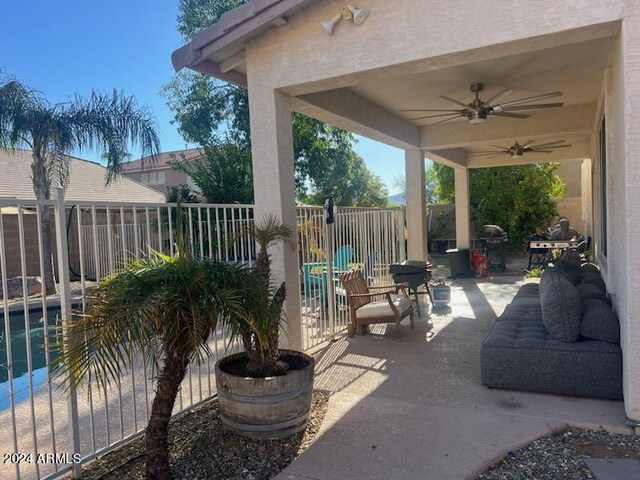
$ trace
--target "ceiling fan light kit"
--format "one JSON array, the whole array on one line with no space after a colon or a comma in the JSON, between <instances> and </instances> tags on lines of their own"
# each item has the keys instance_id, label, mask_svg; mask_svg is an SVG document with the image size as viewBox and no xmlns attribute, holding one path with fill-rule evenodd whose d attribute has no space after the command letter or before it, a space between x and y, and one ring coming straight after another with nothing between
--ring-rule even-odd
<instances>
[{"instance_id":1,"label":"ceiling fan light kit","mask_svg":"<svg viewBox=\"0 0 640 480\"><path fill-rule=\"evenodd\" d=\"M513 93L513 89L505 89L485 101L481 100L479 93L484 90L484 83L472 83L469 90L474 93L475 97L471 103L466 103L443 95L439 97L463 108L446 110L440 109L421 109L401 110L408 112L441 112L436 114L429 115L411 119L416 120L440 117L447 117L432 124L436 125L463 117L468 119L470 124L475 125L483 123L491 116L521 119L529 118L529 115L516 112L520 110L528 110L563 107L564 103L552 103L532 104L528 102L561 96L563 92L559 91L536 95L500 103L504 99Z\"/></svg>"},{"instance_id":2,"label":"ceiling fan light kit","mask_svg":"<svg viewBox=\"0 0 640 480\"><path fill-rule=\"evenodd\" d=\"M474 125L483 123L485 122L487 118L487 114L483 112L478 112L474 111L469 118L469 123Z\"/></svg>"}]
</instances>

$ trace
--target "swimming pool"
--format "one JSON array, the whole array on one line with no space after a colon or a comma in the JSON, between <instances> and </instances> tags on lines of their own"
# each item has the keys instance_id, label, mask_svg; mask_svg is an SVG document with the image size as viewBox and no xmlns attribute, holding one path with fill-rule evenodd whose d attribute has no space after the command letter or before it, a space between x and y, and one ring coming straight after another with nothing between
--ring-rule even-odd
<instances>
[{"instance_id":1,"label":"swimming pool","mask_svg":"<svg viewBox=\"0 0 640 480\"><path fill-rule=\"evenodd\" d=\"M45 331L43 307L33 307L28 309L29 331L29 337L31 349L32 375L34 390L47 380L47 362L45 348L45 334L50 344L54 341L55 328L60 317L61 310L59 306L48 306L47 311L47 319L48 329ZM16 403L29 397L29 377L27 357L27 332L25 328L25 311L21 310L9 311L10 331L10 340L12 359L12 373L13 387ZM4 311L0 311L0 412L10 406L9 372L7 354L7 336ZM55 353L49 352L49 363L55 358Z\"/></svg>"}]
</instances>

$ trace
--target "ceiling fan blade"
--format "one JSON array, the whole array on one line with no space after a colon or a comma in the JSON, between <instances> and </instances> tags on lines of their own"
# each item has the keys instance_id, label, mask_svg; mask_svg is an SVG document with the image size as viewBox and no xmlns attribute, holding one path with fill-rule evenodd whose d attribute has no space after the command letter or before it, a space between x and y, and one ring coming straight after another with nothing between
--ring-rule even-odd
<instances>
[{"instance_id":1,"label":"ceiling fan blade","mask_svg":"<svg viewBox=\"0 0 640 480\"><path fill-rule=\"evenodd\" d=\"M457 115L456 116L442 120L439 121L428 125L426 126L431 126L436 125L447 122L451 120L457 119L461 116Z\"/></svg>"},{"instance_id":2,"label":"ceiling fan blade","mask_svg":"<svg viewBox=\"0 0 640 480\"><path fill-rule=\"evenodd\" d=\"M523 119L529 118L529 115L507 112L489 112L491 115L496 116L507 117Z\"/></svg>"},{"instance_id":3,"label":"ceiling fan blade","mask_svg":"<svg viewBox=\"0 0 640 480\"><path fill-rule=\"evenodd\" d=\"M531 145L531 144L535 143L535 140L529 140L524 143L522 148L524 148L525 149L530 147ZM533 148L535 148L534 146Z\"/></svg>"},{"instance_id":4,"label":"ceiling fan blade","mask_svg":"<svg viewBox=\"0 0 640 480\"><path fill-rule=\"evenodd\" d=\"M570 146L568 145L561 145L565 142L563 139L562 141L550 142L537 145L531 148L543 148L561 146Z\"/></svg>"},{"instance_id":5,"label":"ceiling fan blade","mask_svg":"<svg viewBox=\"0 0 640 480\"><path fill-rule=\"evenodd\" d=\"M507 107L502 108L499 112L504 112L517 110L536 109L551 108L555 108L562 107L565 103L550 103L546 104L538 104L522 105L518 105Z\"/></svg>"},{"instance_id":6,"label":"ceiling fan blade","mask_svg":"<svg viewBox=\"0 0 640 480\"><path fill-rule=\"evenodd\" d=\"M506 151L500 150L501 151L492 150L490 151L482 151L472 152L468 155L473 156L482 156L496 154L501 154L506 153Z\"/></svg>"},{"instance_id":7,"label":"ceiling fan blade","mask_svg":"<svg viewBox=\"0 0 640 480\"><path fill-rule=\"evenodd\" d=\"M493 155L487 156L487 159L491 159L494 158L507 154L509 154L509 152L504 151L506 152L501 152Z\"/></svg>"},{"instance_id":8,"label":"ceiling fan blade","mask_svg":"<svg viewBox=\"0 0 640 480\"><path fill-rule=\"evenodd\" d=\"M495 95L486 101L485 104L487 106L492 106L497 103L505 97L511 94L515 90L509 89L504 89L504 90Z\"/></svg>"},{"instance_id":9,"label":"ceiling fan blade","mask_svg":"<svg viewBox=\"0 0 640 480\"><path fill-rule=\"evenodd\" d=\"M501 150L501 152L505 152L509 151L509 147L500 146L496 145L490 145L493 147L497 148Z\"/></svg>"},{"instance_id":10,"label":"ceiling fan blade","mask_svg":"<svg viewBox=\"0 0 640 480\"><path fill-rule=\"evenodd\" d=\"M534 152L540 152L553 151L559 148L570 147L572 146L570 145L560 145L558 146L553 146L543 147L543 149L529 149L529 151Z\"/></svg>"},{"instance_id":11,"label":"ceiling fan blade","mask_svg":"<svg viewBox=\"0 0 640 480\"><path fill-rule=\"evenodd\" d=\"M449 109L403 109L402 112L458 112L461 110Z\"/></svg>"},{"instance_id":12,"label":"ceiling fan blade","mask_svg":"<svg viewBox=\"0 0 640 480\"><path fill-rule=\"evenodd\" d=\"M505 107L519 104L529 102L527 101L540 100L564 95L558 91L556 92L551 92L546 94L536 95L506 102L497 106L501 107Z\"/></svg>"},{"instance_id":13,"label":"ceiling fan blade","mask_svg":"<svg viewBox=\"0 0 640 480\"><path fill-rule=\"evenodd\" d=\"M554 151L552 150L530 150L526 153L551 153Z\"/></svg>"},{"instance_id":14,"label":"ceiling fan blade","mask_svg":"<svg viewBox=\"0 0 640 480\"><path fill-rule=\"evenodd\" d=\"M408 119L411 120L419 120L423 119L440 117L449 116L461 116L461 112L458 112L454 113L450 113L431 115Z\"/></svg>"},{"instance_id":15,"label":"ceiling fan blade","mask_svg":"<svg viewBox=\"0 0 640 480\"><path fill-rule=\"evenodd\" d=\"M469 107L468 105L462 102L452 98L445 96L440 96L440 98L444 99L457 104L465 108L466 109L470 108Z\"/></svg>"}]
</instances>

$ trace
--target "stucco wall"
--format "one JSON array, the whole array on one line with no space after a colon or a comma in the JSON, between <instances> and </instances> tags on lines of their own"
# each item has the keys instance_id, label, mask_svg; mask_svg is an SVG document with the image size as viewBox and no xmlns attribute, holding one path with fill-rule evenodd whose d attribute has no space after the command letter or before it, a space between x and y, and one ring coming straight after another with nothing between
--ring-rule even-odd
<instances>
[{"instance_id":1,"label":"stucco wall","mask_svg":"<svg viewBox=\"0 0 640 480\"><path fill-rule=\"evenodd\" d=\"M124 173L125 176L161 193L166 196L168 187L173 186L177 186L181 184L188 184L188 179L185 173L172 169L153 170L149 169L144 172L136 172ZM141 177L143 173L148 173L152 171L160 171L164 173L165 179L163 183L154 184L142 182Z\"/></svg>"},{"instance_id":2,"label":"stucco wall","mask_svg":"<svg viewBox=\"0 0 640 480\"><path fill-rule=\"evenodd\" d=\"M559 162L556 174L565 182L565 189L564 196L565 198L580 197L582 188L581 181L581 168L582 162L581 158L576 160L570 160Z\"/></svg>"},{"instance_id":3,"label":"stucco wall","mask_svg":"<svg viewBox=\"0 0 640 480\"><path fill-rule=\"evenodd\" d=\"M299 94L317 90L316 85L305 89L305 84L327 78L324 89L348 86L356 82L360 75L388 77L390 73L384 69L392 69L394 74L407 74L512 54L523 48L529 50L548 46L545 42L555 40L541 38L531 41L529 37L541 37L545 35L618 20L623 16L625 2L621 0L574 0L559 2L555 0L492 0L490 6L485 2L462 0L370 0L359 5L371 11L369 17L361 27L354 27L342 23L336 26L333 36L328 36L319 23L336 14L345 2L327 0L307 9L290 19L288 26L272 30L250 43L247 49L247 60L254 74L259 70L262 80L280 88L293 86L288 91ZM589 39L588 32L571 31L566 34L567 39ZM511 18L511 22L500 24L500 28L487 28L495 24L495 18ZM492 45L497 47L483 51L479 49ZM512 42L526 39L520 46Z\"/></svg>"},{"instance_id":4,"label":"stucco wall","mask_svg":"<svg viewBox=\"0 0 640 480\"><path fill-rule=\"evenodd\" d=\"M623 19L621 34L613 43L610 64L605 74L605 84L602 110L597 120L593 135L594 239L597 259L602 268L614 306L620 320L624 367L624 382L625 406L628 417L640 420L640 377L637 373L640 366L640 304L637 293L640 289L640 259L638 253L640 246L640 173L640 117L640 84L637 79L640 74L640 16L636 14ZM607 217L607 253L603 254L601 242L603 197L601 188L600 159L598 153L597 131L603 115L606 119L607 165L606 193Z\"/></svg>"}]
</instances>

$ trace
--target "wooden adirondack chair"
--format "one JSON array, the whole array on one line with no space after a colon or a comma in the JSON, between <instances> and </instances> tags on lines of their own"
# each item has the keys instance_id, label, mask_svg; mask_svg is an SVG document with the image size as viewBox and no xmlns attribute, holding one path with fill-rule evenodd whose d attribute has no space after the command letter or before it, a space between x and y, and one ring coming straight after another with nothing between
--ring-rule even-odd
<instances>
[{"instance_id":1,"label":"wooden adirondack chair","mask_svg":"<svg viewBox=\"0 0 640 480\"><path fill-rule=\"evenodd\" d=\"M365 335L369 324L382 323L396 323L396 338L400 338L400 321L409 315L411 328L414 329L414 309L404 284L397 284L381 286L368 286L361 270L353 270L339 277L347 295L351 319L348 328L349 336L353 337L359 325L362 329L361 333Z\"/></svg>"}]
</instances>

